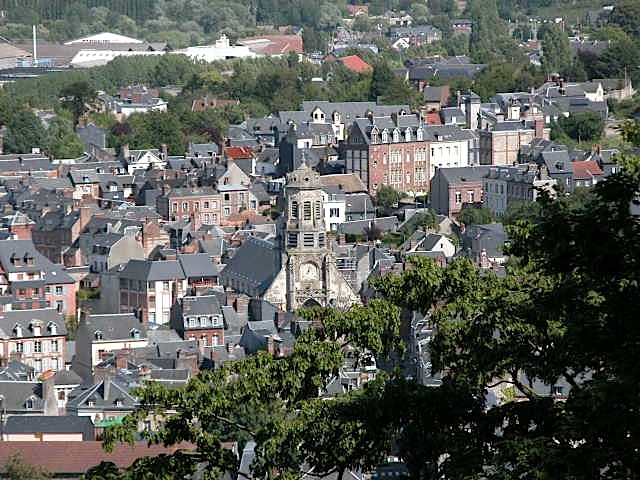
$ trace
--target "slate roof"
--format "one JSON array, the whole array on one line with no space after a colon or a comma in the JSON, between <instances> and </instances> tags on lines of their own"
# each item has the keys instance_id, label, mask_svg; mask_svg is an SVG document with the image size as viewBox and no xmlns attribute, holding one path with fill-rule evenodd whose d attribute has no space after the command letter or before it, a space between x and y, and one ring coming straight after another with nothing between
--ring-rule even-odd
<instances>
[{"instance_id":1,"label":"slate roof","mask_svg":"<svg viewBox=\"0 0 640 480\"><path fill-rule=\"evenodd\" d=\"M355 193L366 192L367 190L366 186L358 175L354 173L347 174L340 174L320 175L320 182L323 187L333 186L337 186L339 190L345 193Z\"/></svg>"},{"instance_id":2,"label":"slate roof","mask_svg":"<svg viewBox=\"0 0 640 480\"><path fill-rule=\"evenodd\" d=\"M185 279L186 277L180 262L177 260L154 261L146 260L131 259L120 273L120 278L123 278L146 281L165 281L179 279Z\"/></svg>"},{"instance_id":3,"label":"slate roof","mask_svg":"<svg viewBox=\"0 0 640 480\"><path fill-rule=\"evenodd\" d=\"M465 183L482 183L484 178L488 173L490 167L486 166L480 167L469 167L447 168L438 168L435 175L441 175L449 185L453 185Z\"/></svg>"},{"instance_id":4,"label":"slate roof","mask_svg":"<svg viewBox=\"0 0 640 480\"><path fill-rule=\"evenodd\" d=\"M501 222L483 225L471 225L467 227L463 235L463 244L466 248L470 248L473 254L478 254L483 249L485 249L488 257L493 258L504 257L504 244L509 240Z\"/></svg>"},{"instance_id":5,"label":"slate roof","mask_svg":"<svg viewBox=\"0 0 640 480\"><path fill-rule=\"evenodd\" d=\"M418 129L422 128L423 142L457 141L471 140L475 137L472 131L463 129L456 125L430 125L422 124L418 115L399 115L396 120L390 116L375 117L371 120L367 118L356 119L353 123L352 130L356 129L362 134L364 142L370 145L372 132L374 128L378 131L380 141L382 137L382 132L386 129L389 134L389 141L386 143L392 143L392 132L397 128L400 132L400 142L394 143L403 143L405 130L411 130L411 141L417 141L417 137Z\"/></svg>"},{"instance_id":6,"label":"slate roof","mask_svg":"<svg viewBox=\"0 0 640 480\"><path fill-rule=\"evenodd\" d=\"M61 210L55 210L47 213L43 216L39 218L33 228L33 230L42 231L53 231L59 229L69 229L74 225L79 218L80 214L78 211L74 211L68 214Z\"/></svg>"},{"instance_id":7,"label":"slate roof","mask_svg":"<svg viewBox=\"0 0 640 480\"><path fill-rule=\"evenodd\" d=\"M83 440L94 440L94 427L90 417L86 416L46 416L24 415L15 415L8 418L4 426L4 432L9 434L28 433L83 433Z\"/></svg>"},{"instance_id":8,"label":"slate roof","mask_svg":"<svg viewBox=\"0 0 640 480\"><path fill-rule=\"evenodd\" d=\"M136 405L137 401L129 392L133 387L140 386L136 378L129 374L124 374L120 373L114 377L106 377L89 386L83 385L73 390L69 395L69 399L67 403L67 409L73 411L84 408L94 409L95 408L120 411L133 409ZM94 407L88 404L93 401ZM117 401L121 401L121 405L117 405Z\"/></svg>"},{"instance_id":9,"label":"slate roof","mask_svg":"<svg viewBox=\"0 0 640 480\"><path fill-rule=\"evenodd\" d=\"M54 308L47 308L45 309L34 309L14 310L0 313L0 336L8 338L16 338L14 331L14 326L19 325L22 331L22 338L34 338L34 333L32 327L33 321L41 321L41 333L40 337L45 337L53 335L49 328L50 323L56 325L55 336L66 335L67 331L63 315Z\"/></svg>"},{"instance_id":10,"label":"slate roof","mask_svg":"<svg viewBox=\"0 0 640 480\"><path fill-rule=\"evenodd\" d=\"M238 249L233 256L227 263L221 275L230 279L237 279L247 284L263 293L280 270L281 259L280 252L273 243L253 237L249 237Z\"/></svg>"},{"instance_id":11,"label":"slate roof","mask_svg":"<svg viewBox=\"0 0 640 480\"><path fill-rule=\"evenodd\" d=\"M23 381L0 381L0 394L4 399L2 408L8 412L17 413L32 413L36 414L44 410L45 404L43 397L43 390L41 382ZM26 403L29 398L33 398L33 409L27 409ZM0 442L1 445L6 442Z\"/></svg>"},{"instance_id":12,"label":"slate roof","mask_svg":"<svg viewBox=\"0 0 640 480\"><path fill-rule=\"evenodd\" d=\"M211 257L208 253L194 253L192 254L178 254L177 258L181 266L184 273L187 278L193 278L216 277L220 271L220 267L212 262Z\"/></svg>"},{"instance_id":13,"label":"slate roof","mask_svg":"<svg viewBox=\"0 0 640 480\"><path fill-rule=\"evenodd\" d=\"M393 216L391 217L380 217L373 220L361 220L344 222L338 225L338 233L349 233L358 234L365 233L365 230L373 224L380 229L384 233L396 231L399 223L398 217Z\"/></svg>"},{"instance_id":14,"label":"slate roof","mask_svg":"<svg viewBox=\"0 0 640 480\"><path fill-rule=\"evenodd\" d=\"M83 383L83 379L76 373L72 370L68 370L64 369L56 372L54 376L54 381L55 385L79 385Z\"/></svg>"},{"instance_id":15,"label":"slate roof","mask_svg":"<svg viewBox=\"0 0 640 480\"><path fill-rule=\"evenodd\" d=\"M453 120L455 116L455 124L466 124L466 116L464 112L460 108L456 107L446 107L441 109L441 113L443 120L445 124L449 124L453 123Z\"/></svg>"},{"instance_id":16,"label":"slate roof","mask_svg":"<svg viewBox=\"0 0 640 480\"><path fill-rule=\"evenodd\" d=\"M221 315L222 313L221 307L217 296L213 295L204 295L200 296L189 296L183 297L181 303L183 315Z\"/></svg>"},{"instance_id":17,"label":"slate roof","mask_svg":"<svg viewBox=\"0 0 640 480\"><path fill-rule=\"evenodd\" d=\"M132 339L131 331L134 329L139 330L141 339L147 338L147 334L141 323L133 313L123 313L121 314L99 314L87 315L84 321L84 326L93 337L94 332L98 331L102 332L102 341L108 341L115 340Z\"/></svg>"}]
</instances>

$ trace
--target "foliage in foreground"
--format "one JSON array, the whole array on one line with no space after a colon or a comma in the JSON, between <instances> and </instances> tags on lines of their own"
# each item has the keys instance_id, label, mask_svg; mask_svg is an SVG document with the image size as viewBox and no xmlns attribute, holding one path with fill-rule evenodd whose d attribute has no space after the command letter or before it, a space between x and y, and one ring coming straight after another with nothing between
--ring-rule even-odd
<instances>
[{"instance_id":1,"label":"foliage in foreground","mask_svg":"<svg viewBox=\"0 0 640 480\"><path fill-rule=\"evenodd\" d=\"M183 388L170 390L153 383L139 392L143 406L120 426L108 430L106 446L119 439L133 442L139 422L151 413L166 419L157 432L144 432L150 443L174 444L188 440L197 449L140 461L120 478L180 478L206 464L205 478L215 478L224 469L238 470L237 460L220 445L221 440L252 437L257 443L254 478L300 478L305 468L320 474L373 467L392 451L408 464L412 478L489 479L635 479L640 471L640 415L637 408L640 384L636 360L640 348L639 299L640 221L629 210L640 194L638 159L626 170L595 186L593 194L576 203L570 197L542 198L539 224L523 220L510 227L510 253L520 258L504 278L481 272L463 258L442 269L422 258L401 276L385 277L373 283L385 300L373 300L368 308L354 307L347 312L315 310L304 313L324 326L304 333L291 357L273 358L265 354L200 375ZM431 343L432 370L446 372L442 387L428 388L406 381L397 369L382 375L361 390L320 401L316 395L342 365L342 350L348 347L361 356L368 350L380 359L402 350L399 335L401 308L430 314L437 335ZM572 388L564 403L555 401L550 389L565 382ZM534 389L533 378L548 386ZM162 417L167 410L176 410L175 416ZM87 478L104 478L94 472Z\"/></svg>"}]
</instances>

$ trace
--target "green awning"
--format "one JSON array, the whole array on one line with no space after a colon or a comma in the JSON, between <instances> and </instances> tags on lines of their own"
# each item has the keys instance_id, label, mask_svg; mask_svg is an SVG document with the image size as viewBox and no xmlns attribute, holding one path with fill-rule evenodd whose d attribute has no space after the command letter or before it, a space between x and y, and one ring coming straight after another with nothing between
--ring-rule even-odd
<instances>
[{"instance_id":1,"label":"green awning","mask_svg":"<svg viewBox=\"0 0 640 480\"><path fill-rule=\"evenodd\" d=\"M122 424L123 421L126 415L121 416L104 420L101 420L94 424L95 427L104 428L115 425Z\"/></svg>"}]
</instances>

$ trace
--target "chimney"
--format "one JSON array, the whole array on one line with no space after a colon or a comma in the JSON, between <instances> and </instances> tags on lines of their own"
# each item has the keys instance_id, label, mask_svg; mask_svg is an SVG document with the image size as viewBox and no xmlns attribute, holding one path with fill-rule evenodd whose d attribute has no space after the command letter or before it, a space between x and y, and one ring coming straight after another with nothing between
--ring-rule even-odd
<instances>
[{"instance_id":1,"label":"chimney","mask_svg":"<svg viewBox=\"0 0 640 480\"><path fill-rule=\"evenodd\" d=\"M233 354L235 349L235 345L233 343L229 342L226 345L226 350L228 354Z\"/></svg>"},{"instance_id":2,"label":"chimney","mask_svg":"<svg viewBox=\"0 0 640 480\"><path fill-rule=\"evenodd\" d=\"M80 231L82 231L92 218L92 211L90 207L86 206L81 206L79 210Z\"/></svg>"},{"instance_id":3,"label":"chimney","mask_svg":"<svg viewBox=\"0 0 640 480\"><path fill-rule=\"evenodd\" d=\"M459 107L460 107L462 102L461 101L461 91L459 89L456 91L457 105Z\"/></svg>"},{"instance_id":4,"label":"chimney","mask_svg":"<svg viewBox=\"0 0 640 480\"><path fill-rule=\"evenodd\" d=\"M544 138L544 128L545 124L543 118L537 118L534 120L535 132L535 137L538 138Z\"/></svg>"},{"instance_id":5,"label":"chimney","mask_svg":"<svg viewBox=\"0 0 640 480\"><path fill-rule=\"evenodd\" d=\"M42 396L44 407L44 415L58 415L58 408L55 390L55 381L54 377L55 375L53 371L47 371L42 374Z\"/></svg>"},{"instance_id":6,"label":"chimney","mask_svg":"<svg viewBox=\"0 0 640 480\"><path fill-rule=\"evenodd\" d=\"M342 233L338 235L338 241L339 245L343 245L346 244L346 234Z\"/></svg>"},{"instance_id":7,"label":"chimney","mask_svg":"<svg viewBox=\"0 0 640 480\"><path fill-rule=\"evenodd\" d=\"M162 152L161 157L163 160L167 160L168 156L168 145L166 144L162 144L161 148Z\"/></svg>"},{"instance_id":8,"label":"chimney","mask_svg":"<svg viewBox=\"0 0 640 480\"><path fill-rule=\"evenodd\" d=\"M235 308L237 313L240 318L244 320L248 320L249 297L245 295L240 295L236 298L236 302Z\"/></svg>"},{"instance_id":9,"label":"chimney","mask_svg":"<svg viewBox=\"0 0 640 480\"><path fill-rule=\"evenodd\" d=\"M267 351L272 355L276 354L275 353L275 347L274 340L272 336L268 336L267 339Z\"/></svg>"},{"instance_id":10,"label":"chimney","mask_svg":"<svg viewBox=\"0 0 640 480\"><path fill-rule=\"evenodd\" d=\"M226 306L234 306L235 303L238 296L237 294L233 293L227 293L226 298Z\"/></svg>"},{"instance_id":11,"label":"chimney","mask_svg":"<svg viewBox=\"0 0 640 480\"><path fill-rule=\"evenodd\" d=\"M122 369L126 370L128 366L128 360L127 355L129 351L130 350L126 349L116 353L116 368L120 370L121 369Z\"/></svg>"},{"instance_id":12,"label":"chimney","mask_svg":"<svg viewBox=\"0 0 640 480\"><path fill-rule=\"evenodd\" d=\"M123 144L120 148L122 158L127 161L129 160L130 156L129 145L127 144Z\"/></svg>"}]
</instances>

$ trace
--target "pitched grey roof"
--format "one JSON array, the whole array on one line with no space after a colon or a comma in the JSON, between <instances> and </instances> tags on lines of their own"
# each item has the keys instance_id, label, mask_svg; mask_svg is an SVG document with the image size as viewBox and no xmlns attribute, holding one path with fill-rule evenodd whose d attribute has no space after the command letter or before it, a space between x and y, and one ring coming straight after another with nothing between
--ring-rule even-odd
<instances>
[{"instance_id":1,"label":"pitched grey roof","mask_svg":"<svg viewBox=\"0 0 640 480\"><path fill-rule=\"evenodd\" d=\"M441 168L436 170L436 175L442 175L450 185L472 182L482 182L484 177L488 174L490 166L478 166L476 167Z\"/></svg>"},{"instance_id":2,"label":"pitched grey roof","mask_svg":"<svg viewBox=\"0 0 640 480\"><path fill-rule=\"evenodd\" d=\"M508 239L502 223L493 223L484 225L472 225L467 227L463 235L463 244L465 248L471 249L472 253L477 255L482 249L486 250L488 257L504 257L504 246Z\"/></svg>"},{"instance_id":3,"label":"pitched grey roof","mask_svg":"<svg viewBox=\"0 0 640 480\"><path fill-rule=\"evenodd\" d=\"M183 315L219 315L223 313L217 296L213 295L204 295L202 296L185 296L182 300L182 311Z\"/></svg>"},{"instance_id":4,"label":"pitched grey roof","mask_svg":"<svg viewBox=\"0 0 640 480\"><path fill-rule=\"evenodd\" d=\"M49 328L51 324L56 324L55 335L66 335L67 331L62 313L53 308L48 308L44 309L35 309L13 310L6 312L0 313L0 337L17 338L14 329L18 324L21 328L21 333L23 338L34 338L34 333L32 326L35 322L39 321L41 326L41 337L53 336L53 332Z\"/></svg>"},{"instance_id":5,"label":"pitched grey roof","mask_svg":"<svg viewBox=\"0 0 640 480\"><path fill-rule=\"evenodd\" d=\"M36 414L44 410L45 404L43 397L43 390L41 382L22 381L0 381L0 394L3 399L3 409L8 412L19 413L32 413ZM31 398L33 401L33 409L27 409L27 400Z\"/></svg>"},{"instance_id":6,"label":"pitched grey roof","mask_svg":"<svg viewBox=\"0 0 640 480\"><path fill-rule=\"evenodd\" d=\"M138 330L140 333L140 338L146 338L146 333L141 322L137 319L133 313L123 313L121 314L101 314L87 315L84 321L84 326L92 336L97 331L102 332L102 340L106 341L113 340L132 339L132 330Z\"/></svg>"},{"instance_id":7,"label":"pitched grey roof","mask_svg":"<svg viewBox=\"0 0 640 480\"><path fill-rule=\"evenodd\" d=\"M139 386L137 379L134 375L121 373L112 378L108 377L89 386L83 385L73 390L69 395L69 400L67 404L67 410L75 410L85 408L98 408L106 410L113 410L120 411L133 409L136 405L136 399L128 392L134 387ZM90 406L90 402L94 403L95 407ZM122 405L117 405L119 400Z\"/></svg>"},{"instance_id":8,"label":"pitched grey roof","mask_svg":"<svg viewBox=\"0 0 640 480\"><path fill-rule=\"evenodd\" d=\"M249 237L238 249L233 256L228 262L221 274L222 278L232 279L236 279L257 289L262 293L270 284L280 270L281 256L279 251L273 243L253 237Z\"/></svg>"},{"instance_id":9,"label":"pitched grey roof","mask_svg":"<svg viewBox=\"0 0 640 480\"><path fill-rule=\"evenodd\" d=\"M55 373L54 377L54 381L55 385L79 385L83 383L83 379L76 373L72 370L60 370Z\"/></svg>"},{"instance_id":10,"label":"pitched grey roof","mask_svg":"<svg viewBox=\"0 0 640 480\"><path fill-rule=\"evenodd\" d=\"M361 220L344 222L338 225L338 233L349 233L358 234L365 233L365 230L373 225L379 228L384 233L396 231L399 222L398 217L392 216L390 217L380 217L373 220Z\"/></svg>"},{"instance_id":11,"label":"pitched grey roof","mask_svg":"<svg viewBox=\"0 0 640 480\"><path fill-rule=\"evenodd\" d=\"M4 426L4 433L83 433L83 440L94 440L94 427L90 417L86 416L47 416L25 415L15 415L8 418Z\"/></svg>"},{"instance_id":12,"label":"pitched grey roof","mask_svg":"<svg viewBox=\"0 0 640 480\"><path fill-rule=\"evenodd\" d=\"M431 234L426 235L420 245L420 247L428 251L431 251L444 236L443 235L430 233Z\"/></svg>"},{"instance_id":13,"label":"pitched grey roof","mask_svg":"<svg viewBox=\"0 0 640 480\"><path fill-rule=\"evenodd\" d=\"M176 260L155 261L131 259L120 273L120 278L123 278L146 281L165 281L179 279L185 279L186 277L180 262Z\"/></svg>"},{"instance_id":14,"label":"pitched grey roof","mask_svg":"<svg viewBox=\"0 0 640 480\"><path fill-rule=\"evenodd\" d=\"M178 254L177 258L181 266L184 273L187 278L204 277L214 277L218 275L220 271L220 269L218 265L212 262L211 257L208 253L194 253L192 254Z\"/></svg>"}]
</instances>

